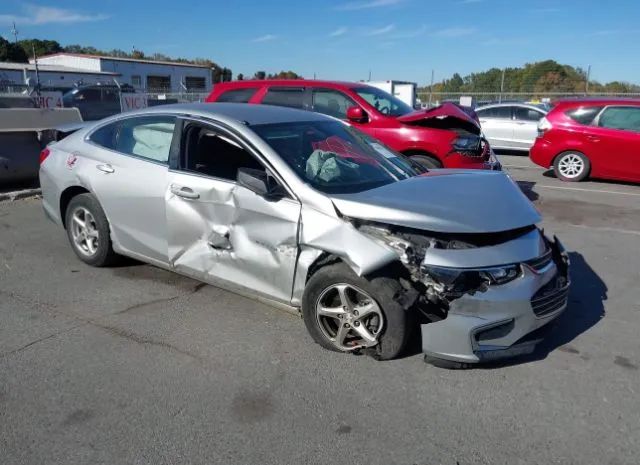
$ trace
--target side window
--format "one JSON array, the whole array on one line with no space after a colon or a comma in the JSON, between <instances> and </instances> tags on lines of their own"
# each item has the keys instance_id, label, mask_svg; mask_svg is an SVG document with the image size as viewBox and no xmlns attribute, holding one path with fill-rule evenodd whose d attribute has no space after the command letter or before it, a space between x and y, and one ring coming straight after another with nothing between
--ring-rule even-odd
<instances>
[{"instance_id":1,"label":"side window","mask_svg":"<svg viewBox=\"0 0 640 465\"><path fill-rule=\"evenodd\" d=\"M233 139L222 134L211 128L195 123L188 124L183 132L182 155L182 166L184 170L218 178L235 181L237 177L238 168L248 168L260 170L265 170L262 164Z\"/></svg>"},{"instance_id":2,"label":"side window","mask_svg":"<svg viewBox=\"0 0 640 465\"><path fill-rule=\"evenodd\" d=\"M121 121L117 137L115 150L122 153L131 155L162 163L168 163L169 154L175 126L175 117L165 116L147 116L131 118Z\"/></svg>"},{"instance_id":3,"label":"side window","mask_svg":"<svg viewBox=\"0 0 640 465\"><path fill-rule=\"evenodd\" d=\"M270 87L261 103L264 104L282 106L302 109L304 102L304 88L274 87Z\"/></svg>"},{"instance_id":4,"label":"side window","mask_svg":"<svg viewBox=\"0 0 640 465\"><path fill-rule=\"evenodd\" d=\"M117 89L113 88L103 88L102 91L102 100L105 102L114 102L119 101L119 93Z\"/></svg>"},{"instance_id":5,"label":"side window","mask_svg":"<svg viewBox=\"0 0 640 465\"><path fill-rule=\"evenodd\" d=\"M640 107L610 107L605 109L599 117L598 126L607 128L631 131L640 132Z\"/></svg>"},{"instance_id":6,"label":"side window","mask_svg":"<svg viewBox=\"0 0 640 465\"><path fill-rule=\"evenodd\" d=\"M78 101L97 102L101 100L101 93L100 89L90 88L85 88L87 89L82 89L75 95L74 100Z\"/></svg>"},{"instance_id":7,"label":"side window","mask_svg":"<svg viewBox=\"0 0 640 465\"><path fill-rule=\"evenodd\" d=\"M89 140L96 144L100 146L108 149L115 150L116 138L118 123L113 123L102 127L93 132L89 137Z\"/></svg>"},{"instance_id":8,"label":"side window","mask_svg":"<svg viewBox=\"0 0 640 465\"><path fill-rule=\"evenodd\" d=\"M516 120L520 121L524 121L537 122L543 117L542 113L536 110L528 108L520 107L514 107L514 115Z\"/></svg>"},{"instance_id":9,"label":"side window","mask_svg":"<svg viewBox=\"0 0 640 465\"><path fill-rule=\"evenodd\" d=\"M341 92L329 89L313 89L313 111L342 119L346 119L347 108L355 105L353 100Z\"/></svg>"},{"instance_id":10,"label":"side window","mask_svg":"<svg viewBox=\"0 0 640 465\"><path fill-rule=\"evenodd\" d=\"M245 88L241 89L234 89L224 92L217 98L216 102L246 103L251 99L256 92L258 88Z\"/></svg>"},{"instance_id":11,"label":"side window","mask_svg":"<svg viewBox=\"0 0 640 465\"><path fill-rule=\"evenodd\" d=\"M485 109L481 111L477 116L485 118L508 119L512 119L512 107L505 106L503 107L494 107Z\"/></svg>"},{"instance_id":12,"label":"side window","mask_svg":"<svg viewBox=\"0 0 640 465\"><path fill-rule=\"evenodd\" d=\"M581 107L569 110L565 114L570 118L579 124L588 125L592 124L594 120L599 113L603 107Z\"/></svg>"}]
</instances>

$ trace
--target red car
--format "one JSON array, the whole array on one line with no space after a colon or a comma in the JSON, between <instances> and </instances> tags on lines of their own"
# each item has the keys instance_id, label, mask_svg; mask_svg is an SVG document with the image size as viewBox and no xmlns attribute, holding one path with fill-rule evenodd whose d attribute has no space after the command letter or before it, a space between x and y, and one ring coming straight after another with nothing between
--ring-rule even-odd
<instances>
[{"instance_id":1,"label":"red car","mask_svg":"<svg viewBox=\"0 0 640 465\"><path fill-rule=\"evenodd\" d=\"M377 88L360 83L308 80L251 80L216 84L206 102L228 102L277 105L309 110L329 115L346 121L395 150L404 154L428 168L500 169L500 165L493 155L488 143L482 137L478 119L454 104L448 103L429 110L416 110L395 97Z\"/></svg>"},{"instance_id":2,"label":"red car","mask_svg":"<svg viewBox=\"0 0 640 465\"><path fill-rule=\"evenodd\" d=\"M545 168L553 168L557 177L564 181L580 181L590 177L636 182L640 182L640 99L585 99L560 101L547 116L540 121L538 129L538 136L530 152L530 157L533 162Z\"/></svg>"}]
</instances>

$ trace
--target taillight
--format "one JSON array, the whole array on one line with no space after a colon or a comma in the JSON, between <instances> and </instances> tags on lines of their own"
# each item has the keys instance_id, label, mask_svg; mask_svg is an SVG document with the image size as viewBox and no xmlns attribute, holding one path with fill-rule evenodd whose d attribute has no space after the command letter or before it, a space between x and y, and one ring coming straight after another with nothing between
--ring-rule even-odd
<instances>
[{"instance_id":1,"label":"taillight","mask_svg":"<svg viewBox=\"0 0 640 465\"><path fill-rule=\"evenodd\" d=\"M47 147L40 152L39 161L39 163L42 164L50 154L50 151Z\"/></svg>"},{"instance_id":2,"label":"taillight","mask_svg":"<svg viewBox=\"0 0 640 465\"><path fill-rule=\"evenodd\" d=\"M544 117L539 121L538 125L537 132L538 137L542 137L545 133L547 131L551 129L552 129L552 125L549 120L545 117Z\"/></svg>"},{"instance_id":3,"label":"taillight","mask_svg":"<svg viewBox=\"0 0 640 465\"><path fill-rule=\"evenodd\" d=\"M472 157L480 157L484 155L483 145L481 137L471 134L466 135L459 135L452 143L454 152L467 156Z\"/></svg>"}]
</instances>

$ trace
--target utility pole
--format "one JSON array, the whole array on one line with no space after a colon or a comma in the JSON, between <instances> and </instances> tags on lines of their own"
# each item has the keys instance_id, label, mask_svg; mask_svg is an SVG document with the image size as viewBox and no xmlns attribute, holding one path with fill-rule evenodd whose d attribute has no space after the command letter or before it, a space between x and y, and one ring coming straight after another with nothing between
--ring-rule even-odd
<instances>
[{"instance_id":1,"label":"utility pole","mask_svg":"<svg viewBox=\"0 0 640 465\"><path fill-rule=\"evenodd\" d=\"M369 70L368 81L369 83L371 80L371 70Z\"/></svg>"},{"instance_id":2,"label":"utility pole","mask_svg":"<svg viewBox=\"0 0 640 465\"><path fill-rule=\"evenodd\" d=\"M14 36L14 43L16 43L17 45L18 39L18 33L19 33L16 27L15 20L13 23L13 27L11 31L11 32Z\"/></svg>"},{"instance_id":3,"label":"utility pole","mask_svg":"<svg viewBox=\"0 0 640 465\"><path fill-rule=\"evenodd\" d=\"M585 94L587 94L588 96L589 90L589 85L591 69L591 65L588 65L586 77L585 90Z\"/></svg>"},{"instance_id":4,"label":"utility pole","mask_svg":"<svg viewBox=\"0 0 640 465\"><path fill-rule=\"evenodd\" d=\"M505 70L506 69L503 69L502 72L500 90L499 99L499 103L503 102L502 101L502 95L504 91Z\"/></svg>"},{"instance_id":5,"label":"utility pole","mask_svg":"<svg viewBox=\"0 0 640 465\"><path fill-rule=\"evenodd\" d=\"M40 81L38 63L36 54L35 50L35 46L33 42L32 43L32 49L34 60L35 69L36 77L36 93L39 97L40 95Z\"/></svg>"},{"instance_id":6,"label":"utility pole","mask_svg":"<svg viewBox=\"0 0 640 465\"><path fill-rule=\"evenodd\" d=\"M429 108L431 108L432 102L433 93L434 77L434 70L432 69L430 85L429 92L429 99L428 104Z\"/></svg>"}]
</instances>

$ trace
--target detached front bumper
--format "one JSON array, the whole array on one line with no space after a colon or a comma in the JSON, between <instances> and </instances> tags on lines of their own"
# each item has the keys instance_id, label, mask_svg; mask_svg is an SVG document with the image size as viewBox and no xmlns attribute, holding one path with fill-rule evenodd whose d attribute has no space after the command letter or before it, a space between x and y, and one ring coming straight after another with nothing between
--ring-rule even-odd
<instances>
[{"instance_id":1,"label":"detached front bumper","mask_svg":"<svg viewBox=\"0 0 640 465\"><path fill-rule=\"evenodd\" d=\"M566 308L570 283L569 278L569 257L560 242L556 238L550 243L552 260L540 269L523 263L523 274L515 280L503 285L490 286L488 290L465 295L451 302L447 317L441 321L422 325L422 344L424 353L432 358L465 363L477 363L507 358L530 353L544 337L543 327L560 315Z\"/></svg>"}]
</instances>

